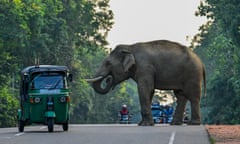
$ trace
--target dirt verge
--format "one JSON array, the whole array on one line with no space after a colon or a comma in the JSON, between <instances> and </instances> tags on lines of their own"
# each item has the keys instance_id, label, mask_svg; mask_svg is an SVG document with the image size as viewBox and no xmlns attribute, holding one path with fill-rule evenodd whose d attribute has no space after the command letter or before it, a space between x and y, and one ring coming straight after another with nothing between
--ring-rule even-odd
<instances>
[{"instance_id":1,"label":"dirt verge","mask_svg":"<svg viewBox=\"0 0 240 144\"><path fill-rule=\"evenodd\" d=\"M211 140L212 139L215 143L212 144L240 144L240 125L206 125L206 128L209 134Z\"/></svg>"}]
</instances>

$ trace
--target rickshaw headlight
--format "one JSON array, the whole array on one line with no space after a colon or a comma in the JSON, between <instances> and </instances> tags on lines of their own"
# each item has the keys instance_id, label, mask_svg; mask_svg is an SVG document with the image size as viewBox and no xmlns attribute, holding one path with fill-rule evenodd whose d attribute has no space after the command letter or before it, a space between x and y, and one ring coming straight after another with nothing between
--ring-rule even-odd
<instances>
[{"instance_id":1,"label":"rickshaw headlight","mask_svg":"<svg viewBox=\"0 0 240 144\"><path fill-rule=\"evenodd\" d=\"M59 101L62 103L67 103L65 102L69 103L70 101L70 97L68 96L63 96L59 98Z\"/></svg>"},{"instance_id":2,"label":"rickshaw headlight","mask_svg":"<svg viewBox=\"0 0 240 144\"><path fill-rule=\"evenodd\" d=\"M34 100L35 103L40 103L41 99L39 97L35 97Z\"/></svg>"},{"instance_id":3,"label":"rickshaw headlight","mask_svg":"<svg viewBox=\"0 0 240 144\"><path fill-rule=\"evenodd\" d=\"M60 97L60 102L63 102L61 103L66 102L66 97L64 96L62 97Z\"/></svg>"}]
</instances>

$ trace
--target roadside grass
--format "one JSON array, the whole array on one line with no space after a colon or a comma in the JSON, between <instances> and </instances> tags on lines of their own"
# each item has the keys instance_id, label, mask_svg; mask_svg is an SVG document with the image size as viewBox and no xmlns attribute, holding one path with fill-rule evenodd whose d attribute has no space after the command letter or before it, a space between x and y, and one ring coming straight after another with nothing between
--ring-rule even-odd
<instances>
[{"instance_id":1,"label":"roadside grass","mask_svg":"<svg viewBox=\"0 0 240 144\"><path fill-rule=\"evenodd\" d=\"M215 144L215 140L214 139L210 137L209 139L210 143L211 144Z\"/></svg>"}]
</instances>

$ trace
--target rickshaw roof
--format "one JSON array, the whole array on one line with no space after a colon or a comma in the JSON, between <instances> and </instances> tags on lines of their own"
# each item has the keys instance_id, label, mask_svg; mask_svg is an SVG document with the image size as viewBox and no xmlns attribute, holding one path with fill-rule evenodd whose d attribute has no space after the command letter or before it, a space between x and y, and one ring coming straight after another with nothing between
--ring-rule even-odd
<instances>
[{"instance_id":1,"label":"rickshaw roof","mask_svg":"<svg viewBox=\"0 0 240 144\"><path fill-rule=\"evenodd\" d=\"M69 70L67 66L50 65L49 65L38 65L34 66L29 66L25 68L21 71L21 74L26 74L24 73L31 74L35 72L43 72L52 71L56 71L54 72L59 71L68 72Z\"/></svg>"}]
</instances>

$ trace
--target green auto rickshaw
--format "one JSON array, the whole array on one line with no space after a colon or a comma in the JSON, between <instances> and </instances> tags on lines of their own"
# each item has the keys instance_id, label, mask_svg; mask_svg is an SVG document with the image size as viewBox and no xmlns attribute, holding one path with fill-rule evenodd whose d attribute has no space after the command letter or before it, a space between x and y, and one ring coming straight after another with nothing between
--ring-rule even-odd
<instances>
[{"instance_id":1,"label":"green auto rickshaw","mask_svg":"<svg viewBox=\"0 0 240 144\"><path fill-rule=\"evenodd\" d=\"M48 131L53 133L54 129L54 124L58 124L62 125L64 131L68 131L69 116L70 100L69 82L72 81L72 76L69 72L69 70L66 66L46 65L38 65L34 66L30 66L25 68L21 71L20 92L20 98L21 102L20 103L21 109L18 110L18 126L19 132L24 132L24 126L29 125L33 123L43 124L48 126Z\"/></svg>"}]
</instances>

